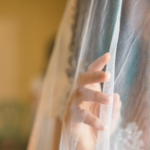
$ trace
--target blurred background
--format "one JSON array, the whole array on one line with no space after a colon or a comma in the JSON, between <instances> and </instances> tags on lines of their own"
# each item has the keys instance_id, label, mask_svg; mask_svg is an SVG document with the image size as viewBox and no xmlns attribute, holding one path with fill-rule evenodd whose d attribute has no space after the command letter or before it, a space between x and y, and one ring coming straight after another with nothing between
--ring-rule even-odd
<instances>
[{"instance_id":1,"label":"blurred background","mask_svg":"<svg viewBox=\"0 0 150 150\"><path fill-rule=\"evenodd\" d=\"M25 150L31 133L32 127L37 106L41 95L41 91L44 77L46 69L52 50L55 39L56 34L66 5L66 0L12 0L0 0L0 150Z\"/></svg>"}]
</instances>

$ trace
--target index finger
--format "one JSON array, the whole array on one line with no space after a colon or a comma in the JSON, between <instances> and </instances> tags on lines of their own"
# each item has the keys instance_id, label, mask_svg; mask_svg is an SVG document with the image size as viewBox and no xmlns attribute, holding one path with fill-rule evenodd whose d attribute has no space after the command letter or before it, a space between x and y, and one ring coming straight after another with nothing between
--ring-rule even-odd
<instances>
[{"instance_id":1,"label":"index finger","mask_svg":"<svg viewBox=\"0 0 150 150\"><path fill-rule=\"evenodd\" d=\"M109 53L104 54L102 57L100 57L97 59L89 66L87 71L90 72L101 71L104 67L110 60L111 56Z\"/></svg>"}]
</instances>

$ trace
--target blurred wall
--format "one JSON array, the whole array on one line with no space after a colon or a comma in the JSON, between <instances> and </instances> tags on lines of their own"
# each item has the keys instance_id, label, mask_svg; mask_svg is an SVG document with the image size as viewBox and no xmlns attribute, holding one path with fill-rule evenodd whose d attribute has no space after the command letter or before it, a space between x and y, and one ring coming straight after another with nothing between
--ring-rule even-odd
<instances>
[{"instance_id":1,"label":"blurred wall","mask_svg":"<svg viewBox=\"0 0 150 150\"><path fill-rule=\"evenodd\" d=\"M22 0L24 1L18 0L0 0L0 99L5 98L10 98L10 97L23 99L28 101L30 96L30 84L36 75L37 75L42 71L45 61L46 50L48 43L52 40L55 35L66 4L66 0Z\"/></svg>"}]
</instances>

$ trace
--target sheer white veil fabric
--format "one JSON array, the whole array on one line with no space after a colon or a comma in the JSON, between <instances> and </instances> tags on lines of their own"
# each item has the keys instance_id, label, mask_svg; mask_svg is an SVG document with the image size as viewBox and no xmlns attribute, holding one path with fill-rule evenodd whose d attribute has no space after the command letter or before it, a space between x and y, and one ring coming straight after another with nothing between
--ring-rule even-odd
<instances>
[{"instance_id":1,"label":"sheer white veil fabric","mask_svg":"<svg viewBox=\"0 0 150 150\"><path fill-rule=\"evenodd\" d=\"M29 142L28 147L29 150L47 150L51 149L51 145L53 141L53 137L50 137L53 135L54 119L56 117L60 117L62 120L67 99L67 94L71 84L70 83L67 76L66 75L66 70L68 66L69 48L68 48L70 43L72 34L71 25L72 25L74 21L71 16L74 14L74 10L71 10L74 8L75 2L71 0L69 0L67 4L65 12L63 16L59 30L56 39L53 52L50 60L45 79L42 93L42 97L39 103L35 120Z\"/></svg>"},{"instance_id":2,"label":"sheer white veil fabric","mask_svg":"<svg viewBox=\"0 0 150 150\"><path fill-rule=\"evenodd\" d=\"M62 21L57 37L52 57L48 69L44 84L43 95L39 105L35 122L30 140L28 150L46 150L50 149L49 141L51 133L51 119L57 116L63 118L65 111L67 102L70 100L69 95L76 89L78 77L82 72L86 71L88 66L98 58L107 52L111 53L111 59L104 70L108 71L112 74L110 80L102 85L102 92L108 94L119 93L122 103L121 116L113 132L111 132L112 126L113 102L110 106L101 105L99 118L107 125L107 131L98 131L97 143L94 149L99 150L149 150L150 146L149 142L150 138L150 132L149 128L150 124L150 96L149 92L150 86L150 69L149 71L150 57L150 2L146 0L69 0ZM62 133L61 137L60 150L80 150L77 145L80 143L80 133L84 131L83 125L85 118L78 117L78 110L74 110L74 118L71 118L70 123L63 122ZM93 95L89 95L89 99L92 99ZM75 132L74 127L78 125Z\"/></svg>"}]
</instances>

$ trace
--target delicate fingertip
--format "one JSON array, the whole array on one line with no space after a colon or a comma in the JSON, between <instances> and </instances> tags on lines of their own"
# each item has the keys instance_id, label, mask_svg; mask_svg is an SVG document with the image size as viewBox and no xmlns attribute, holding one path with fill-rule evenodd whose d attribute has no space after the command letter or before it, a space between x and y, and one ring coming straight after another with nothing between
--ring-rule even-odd
<instances>
[{"instance_id":1,"label":"delicate fingertip","mask_svg":"<svg viewBox=\"0 0 150 150\"><path fill-rule=\"evenodd\" d=\"M115 98L120 100L120 95L118 93L114 93L114 100Z\"/></svg>"},{"instance_id":2,"label":"delicate fingertip","mask_svg":"<svg viewBox=\"0 0 150 150\"><path fill-rule=\"evenodd\" d=\"M107 130L107 126L105 125L101 125L100 128L101 131L103 131Z\"/></svg>"},{"instance_id":3,"label":"delicate fingertip","mask_svg":"<svg viewBox=\"0 0 150 150\"><path fill-rule=\"evenodd\" d=\"M111 76L110 72L104 72L103 78L103 82L106 82L110 80Z\"/></svg>"},{"instance_id":4,"label":"delicate fingertip","mask_svg":"<svg viewBox=\"0 0 150 150\"><path fill-rule=\"evenodd\" d=\"M103 57L107 57L111 58L110 52L109 54L108 52L104 54Z\"/></svg>"},{"instance_id":5,"label":"delicate fingertip","mask_svg":"<svg viewBox=\"0 0 150 150\"><path fill-rule=\"evenodd\" d=\"M112 56L108 53L105 53L103 56L103 62L106 64L110 61L111 57Z\"/></svg>"},{"instance_id":6,"label":"delicate fingertip","mask_svg":"<svg viewBox=\"0 0 150 150\"><path fill-rule=\"evenodd\" d=\"M105 76L108 76L106 77L110 79L111 75L110 72L106 71L105 74Z\"/></svg>"},{"instance_id":7,"label":"delicate fingertip","mask_svg":"<svg viewBox=\"0 0 150 150\"><path fill-rule=\"evenodd\" d=\"M108 52L107 52L102 56L109 55L111 54Z\"/></svg>"}]
</instances>

